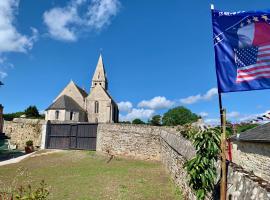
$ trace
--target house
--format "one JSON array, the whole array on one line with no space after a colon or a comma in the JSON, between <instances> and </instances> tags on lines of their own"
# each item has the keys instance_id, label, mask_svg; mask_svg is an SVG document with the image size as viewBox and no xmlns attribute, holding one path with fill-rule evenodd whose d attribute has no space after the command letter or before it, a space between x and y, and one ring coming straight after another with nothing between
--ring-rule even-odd
<instances>
[{"instance_id":1,"label":"house","mask_svg":"<svg viewBox=\"0 0 270 200\"><path fill-rule=\"evenodd\" d=\"M256 175L267 181L270 181L270 123L267 123L241 133L236 136L232 136L230 140L232 144L232 162L233 162L243 167L247 171L253 172Z\"/></svg>"},{"instance_id":2,"label":"house","mask_svg":"<svg viewBox=\"0 0 270 200\"><path fill-rule=\"evenodd\" d=\"M71 121L79 122L102 123L114 123L118 122L119 111L116 103L110 95L108 91L108 83L102 57L100 54L98 61L95 72L92 79L91 85L91 89L89 94L83 89L81 88L72 81L63 89L50 106L46 109L45 114L45 120Z\"/></svg>"}]
</instances>

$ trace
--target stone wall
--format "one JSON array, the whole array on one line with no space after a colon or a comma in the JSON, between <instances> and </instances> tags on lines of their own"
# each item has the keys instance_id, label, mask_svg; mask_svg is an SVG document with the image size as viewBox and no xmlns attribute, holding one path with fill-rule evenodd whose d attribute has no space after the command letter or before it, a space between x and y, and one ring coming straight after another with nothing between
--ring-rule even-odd
<instances>
[{"instance_id":1,"label":"stone wall","mask_svg":"<svg viewBox=\"0 0 270 200\"><path fill-rule=\"evenodd\" d=\"M195 154L195 150L190 141L183 138L175 129L171 128L142 125L118 124L99 124L98 128L97 143L97 151L115 155L126 156L138 159L155 160L162 161L165 168L171 176L177 186L179 186L185 197L191 200L196 198L188 184L188 176L183 166L186 160L192 158Z\"/></svg>"},{"instance_id":2,"label":"stone wall","mask_svg":"<svg viewBox=\"0 0 270 200\"><path fill-rule=\"evenodd\" d=\"M242 166L246 171L249 171L254 173L255 175L260 177L270 182L270 143L263 143L245 142L233 141L232 146L232 161L238 165Z\"/></svg>"},{"instance_id":3,"label":"stone wall","mask_svg":"<svg viewBox=\"0 0 270 200\"><path fill-rule=\"evenodd\" d=\"M188 175L186 171L183 166L185 162L195 156L196 152L190 141L189 141L185 139L174 131L165 130L161 130L161 135L160 139L161 143L161 160L166 169L173 179L176 185L180 187L180 188L183 193L183 197L184 195L186 199L192 200L197 198L196 197L192 191L188 184Z\"/></svg>"},{"instance_id":4,"label":"stone wall","mask_svg":"<svg viewBox=\"0 0 270 200\"><path fill-rule=\"evenodd\" d=\"M42 125L45 124L45 120L31 119L23 119L17 118L19 119L15 119L12 121L4 121L4 126L3 131L7 136L11 138L11 144L16 144L18 149L24 149L26 141L31 140L33 141L34 146L39 146L41 145L42 131Z\"/></svg>"},{"instance_id":5,"label":"stone wall","mask_svg":"<svg viewBox=\"0 0 270 200\"><path fill-rule=\"evenodd\" d=\"M230 200L265 200L270 199L270 183L253 174L252 172L248 172L246 171L241 167L231 162L228 168L227 185L227 199Z\"/></svg>"},{"instance_id":6,"label":"stone wall","mask_svg":"<svg viewBox=\"0 0 270 200\"><path fill-rule=\"evenodd\" d=\"M115 124L99 124L98 128L97 141L97 151L118 155L132 157L137 159L141 159L160 160L160 127L155 127L144 125Z\"/></svg>"}]
</instances>

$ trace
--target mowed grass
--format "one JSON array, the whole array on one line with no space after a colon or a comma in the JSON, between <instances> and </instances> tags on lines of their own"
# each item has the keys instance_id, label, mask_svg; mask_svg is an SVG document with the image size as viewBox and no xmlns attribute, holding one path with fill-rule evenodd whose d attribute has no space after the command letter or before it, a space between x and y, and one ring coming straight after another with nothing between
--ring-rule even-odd
<instances>
[{"instance_id":1,"label":"mowed grass","mask_svg":"<svg viewBox=\"0 0 270 200\"><path fill-rule=\"evenodd\" d=\"M80 200L104 200L108 199L117 200L171 200L182 199L180 192L174 185L159 162L142 161L119 158L114 158L108 163L109 157L97 155L95 152L87 151L63 151L47 155L43 155L32 158L28 158L19 163L0 167L0 179L1 183L0 188L11 186L16 187L27 184L30 180L32 186L35 187L43 180L49 185L50 189L49 199L54 199L61 200L65 199Z\"/></svg>"}]
</instances>

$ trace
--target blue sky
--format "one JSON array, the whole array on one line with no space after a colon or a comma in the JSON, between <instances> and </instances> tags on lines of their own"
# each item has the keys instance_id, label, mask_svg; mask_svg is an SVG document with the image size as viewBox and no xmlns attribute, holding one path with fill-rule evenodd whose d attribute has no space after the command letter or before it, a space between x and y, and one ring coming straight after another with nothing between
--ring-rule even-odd
<instances>
[{"instance_id":1,"label":"blue sky","mask_svg":"<svg viewBox=\"0 0 270 200\"><path fill-rule=\"evenodd\" d=\"M5 84L0 90L0 101L5 107L5 112L12 112L24 110L28 105L36 105L40 111L47 108L53 100L71 79L89 92L91 79L101 50L109 82L109 89L111 94L120 105L122 120L130 120L136 117L146 119L156 113L161 113L174 106L183 105L189 108L194 112L203 115L207 122L215 122L219 116L217 95L215 90L216 84L210 10L210 3L214 3L216 9L227 11L268 9L270 5L269 0L252 1L242 0L233 1L229 0L204 1L198 0L146 0L127 1L119 0L48 0L44 1L30 0L0 0L0 78ZM260 91L229 93L224 96L223 100L231 121L248 119L270 110L270 90Z\"/></svg>"}]
</instances>

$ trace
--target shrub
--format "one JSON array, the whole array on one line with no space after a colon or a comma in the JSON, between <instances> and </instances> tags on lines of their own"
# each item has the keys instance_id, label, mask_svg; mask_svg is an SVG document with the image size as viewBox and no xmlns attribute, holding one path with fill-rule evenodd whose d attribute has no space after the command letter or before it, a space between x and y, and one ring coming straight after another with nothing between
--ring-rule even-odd
<instances>
[{"instance_id":1,"label":"shrub","mask_svg":"<svg viewBox=\"0 0 270 200\"><path fill-rule=\"evenodd\" d=\"M32 140L28 140L26 143L26 146L33 146L33 141Z\"/></svg>"},{"instance_id":2,"label":"shrub","mask_svg":"<svg viewBox=\"0 0 270 200\"><path fill-rule=\"evenodd\" d=\"M138 119L134 119L132 122L132 124L145 124L145 122L144 122L140 119L136 118Z\"/></svg>"},{"instance_id":3,"label":"shrub","mask_svg":"<svg viewBox=\"0 0 270 200\"><path fill-rule=\"evenodd\" d=\"M216 177L217 176L216 171L215 162L217 161L218 155L220 152L220 137L221 133L219 128L214 128L201 131L197 131L197 133L192 136L192 142L196 149L196 156L190 160L185 163L185 167L187 170L189 177L189 184L196 193L197 199L201 200L205 199L206 193L213 190Z\"/></svg>"}]
</instances>

